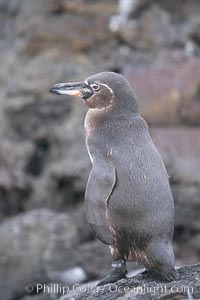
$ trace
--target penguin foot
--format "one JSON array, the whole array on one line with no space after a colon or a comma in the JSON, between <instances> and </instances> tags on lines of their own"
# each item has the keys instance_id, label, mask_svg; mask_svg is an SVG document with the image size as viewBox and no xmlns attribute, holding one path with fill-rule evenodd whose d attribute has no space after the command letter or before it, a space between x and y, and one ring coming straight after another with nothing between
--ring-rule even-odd
<instances>
[{"instance_id":1,"label":"penguin foot","mask_svg":"<svg viewBox=\"0 0 200 300\"><path fill-rule=\"evenodd\" d=\"M104 285L106 284L113 283L119 280L126 278L126 274L125 276L124 274L120 276L115 276L110 274L108 275L100 281L97 285L98 286Z\"/></svg>"},{"instance_id":2,"label":"penguin foot","mask_svg":"<svg viewBox=\"0 0 200 300\"><path fill-rule=\"evenodd\" d=\"M111 270L109 274L98 283L97 286L105 285L106 284L113 283L121 279L127 278L126 277L126 273L127 273L125 261L124 260L120 260L118 261L114 261L111 266Z\"/></svg>"},{"instance_id":3,"label":"penguin foot","mask_svg":"<svg viewBox=\"0 0 200 300\"><path fill-rule=\"evenodd\" d=\"M139 274L143 275L147 275L148 271L146 269Z\"/></svg>"}]
</instances>

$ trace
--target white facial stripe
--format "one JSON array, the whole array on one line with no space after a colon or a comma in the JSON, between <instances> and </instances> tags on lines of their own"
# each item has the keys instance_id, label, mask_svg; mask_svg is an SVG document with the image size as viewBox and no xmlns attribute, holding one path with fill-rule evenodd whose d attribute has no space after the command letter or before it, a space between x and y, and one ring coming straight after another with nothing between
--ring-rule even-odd
<instances>
[{"instance_id":1,"label":"white facial stripe","mask_svg":"<svg viewBox=\"0 0 200 300\"><path fill-rule=\"evenodd\" d=\"M87 85L89 85L88 81L86 80L83 82Z\"/></svg>"},{"instance_id":2,"label":"white facial stripe","mask_svg":"<svg viewBox=\"0 0 200 300\"><path fill-rule=\"evenodd\" d=\"M110 92L112 96L114 94L112 89L107 85L102 83L99 84L103 86L105 86Z\"/></svg>"}]
</instances>

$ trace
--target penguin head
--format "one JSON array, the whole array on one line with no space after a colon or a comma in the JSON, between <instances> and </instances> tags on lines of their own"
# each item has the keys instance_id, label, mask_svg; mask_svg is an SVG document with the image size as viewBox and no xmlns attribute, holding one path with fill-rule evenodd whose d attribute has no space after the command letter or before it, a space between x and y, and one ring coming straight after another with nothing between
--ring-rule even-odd
<instances>
[{"instance_id":1,"label":"penguin head","mask_svg":"<svg viewBox=\"0 0 200 300\"><path fill-rule=\"evenodd\" d=\"M91 76L87 78L82 82L70 83L61 83L55 84L50 88L50 92L57 94L64 95L76 96L81 97L89 108L96 109L101 109L109 107L117 107L121 106L121 109L131 109L137 110L137 104L134 92L127 80L121 75L113 72L103 72ZM127 107L130 106L130 108Z\"/></svg>"}]
</instances>

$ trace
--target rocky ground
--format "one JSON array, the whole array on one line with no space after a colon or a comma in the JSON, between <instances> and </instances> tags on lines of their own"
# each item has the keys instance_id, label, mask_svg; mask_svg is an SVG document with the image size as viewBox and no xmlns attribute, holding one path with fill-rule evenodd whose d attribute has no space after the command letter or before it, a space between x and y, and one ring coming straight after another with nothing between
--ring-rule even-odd
<instances>
[{"instance_id":1,"label":"rocky ground","mask_svg":"<svg viewBox=\"0 0 200 300\"><path fill-rule=\"evenodd\" d=\"M132 278L126 279L121 280L113 284L102 286L95 286L93 282L88 284L77 286L75 289L68 292L67 295L62 296L59 300L92 300L96 299L101 300L133 300L150 300L154 299L159 300L186 299L199 299L200 295L200 264L192 266L182 267L178 270L179 278L172 282L160 282L151 278L146 278L140 274Z\"/></svg>"},{"instance_id":2,"label":"rocky ground","mask_svg":"<svg viewBox=\"0 0 200 300\"><path fill-rule=\"evenodd\" d=\"M200 178L199 174L200 166L200 51L200 5L196 0L146 1L131 16L120 10L118 16L116 0L77 0L73 1L63 0L0 0L0 151L0 288L2 300L41 300L51 297L43 294L31 295L23 290L26 284L61 282L71 285L75 283L101 278L109 269L110 258L107 248L95 239L88 226L85 217L83 205L84 190L91 166L87 153L84 140L83 121L86 109L83 103L77 99L65 99L48 93L50 85L56 82L81 80L91 74L105 70L119 72L125 75L136 90L140 107L141 113L149 123L152 136L165 161L169 174L176 207L175 233L174 246L178 265L198 262L200 257Z\"/></svg>"}]
</instances>

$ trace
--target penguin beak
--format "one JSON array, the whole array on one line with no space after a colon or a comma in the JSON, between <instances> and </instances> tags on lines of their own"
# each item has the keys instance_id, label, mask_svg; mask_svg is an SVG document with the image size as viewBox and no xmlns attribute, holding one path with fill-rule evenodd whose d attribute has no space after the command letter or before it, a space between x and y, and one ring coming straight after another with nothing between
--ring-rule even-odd
<instances>
[{"instance_id":1,"label":"penguin beak","mask_svg":"<svg viewBox=\"0 0 200 300\"><path fill-rule=\"evenodd\" d=\"M55 84L50 88L50 92L56 94L62 95L77 96L86 99L92 96L93 94L93 92L89 85L88 85L84 82L78 82L76 83L59 83Z\"/></svg>"}]
</instances>

